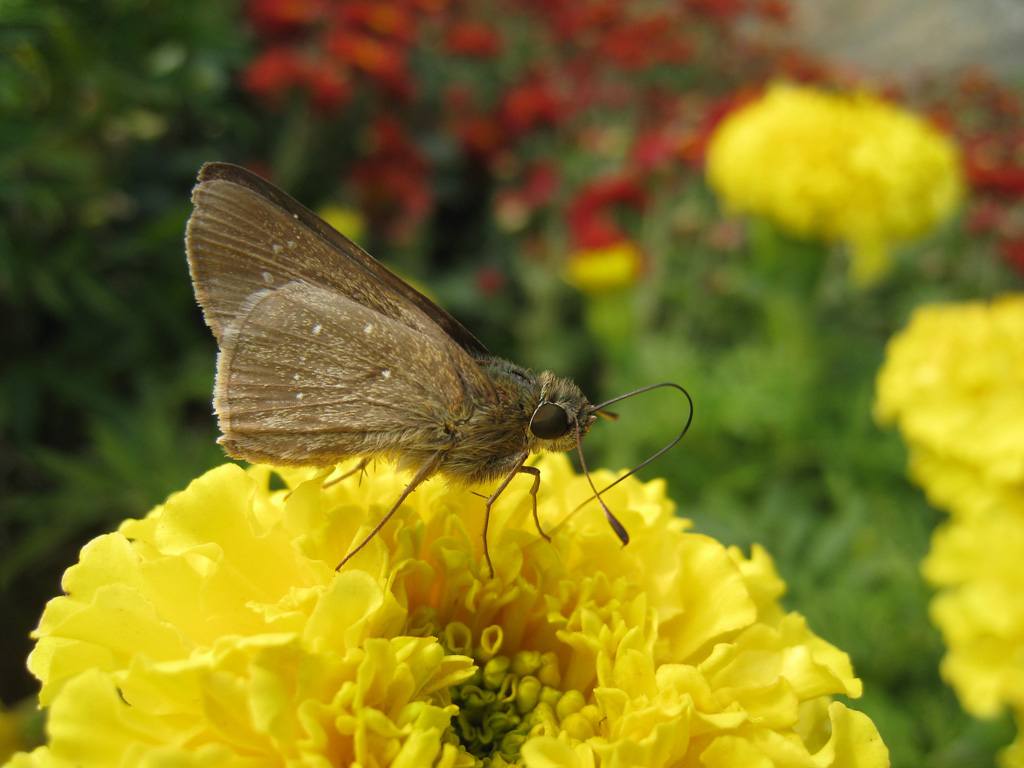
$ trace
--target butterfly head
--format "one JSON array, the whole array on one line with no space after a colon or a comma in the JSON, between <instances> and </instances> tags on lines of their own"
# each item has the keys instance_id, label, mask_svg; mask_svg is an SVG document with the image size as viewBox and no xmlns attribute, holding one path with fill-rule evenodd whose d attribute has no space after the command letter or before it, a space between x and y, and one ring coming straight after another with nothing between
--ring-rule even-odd
<instances>
[{"instance_id":1,"label":"butterfly head","mask_svg":"<svg viewBox=\"0 0 1024 768\"><path fill-rule=\"evenodd\" d=\"M689 404L689 413L682 431L673 441L604 488L608 490L671 448L681 439L688 429L693 416L693 405L689 394L679 385L668 382L647 386L596 405L591 405L573 382L555 377L550 371L544 371L539 378L541 385L541 398L533 413L528 429L529 435L536 446L532 451L542 450L563 451L575 448L580 459L582 470L594 492L593 498L599 502L609 522L624 545L630 540L627 531L606 505L590 476L580 442L599 415L612 420L617 419L617 414L606 410L607 406L641 393L666 386L681 390Z\"/></svg>"},{"instance_id":2,"label":"butterfly head","mask_svg":"<svg viewBox=\"0 0 1024 768\"><path fill-rule=\"evenodd\" d=\"M596 419L593 407L575 384L570 380L556 377L550 370L540 373L541 397L531 417L528 428L529 435L537 445L537 450L558 451L570 450L578 445Z\"/></svg>"}]
</instances>

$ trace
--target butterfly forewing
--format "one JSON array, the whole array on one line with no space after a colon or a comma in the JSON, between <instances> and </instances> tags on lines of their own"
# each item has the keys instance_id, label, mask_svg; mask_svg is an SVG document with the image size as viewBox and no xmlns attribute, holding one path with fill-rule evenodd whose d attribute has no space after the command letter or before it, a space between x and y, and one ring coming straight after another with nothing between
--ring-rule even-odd
<instances>
[{"instance_id":1,"label":"butterfly forewing","mask_svg":"<svg viewBox=\"0 0 1024 768\"><path fill-rule=\"evenodd\" d=\"M494 401L494 391L474 360L454 342L424 333L329 290L297 281L257 293L244 303L238 317L224 331L218 367L215 403L226 445L234 455L259 461L270 455L278 462L326 465L348 457L382 452L407 453L426 443L438 450L456 426L468 419L476 408Z\"/></svg>"},{"instance_id":2,"label":"butterfly forewing","mask_svg":"<svg viewBox=\"0 0 1024 768\"><path fill-rule=\"evenodd\" d=\"M487 349L449 314L398 277L291 197L244 169L228 164L215 163L204 165L193 193L194 212L188 224L186 242L192 278L208 324L219 340L252 294L298 281L320 285L428 335L450 339L474 356L487 356Z\"/></svg>"}]
</instances>

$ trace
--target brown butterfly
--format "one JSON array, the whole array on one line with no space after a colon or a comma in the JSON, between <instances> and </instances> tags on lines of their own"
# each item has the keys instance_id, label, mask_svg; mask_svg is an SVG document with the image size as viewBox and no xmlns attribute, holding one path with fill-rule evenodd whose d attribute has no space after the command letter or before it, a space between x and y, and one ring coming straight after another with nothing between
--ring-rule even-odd
<instances>
[{"instance_id":1,"label":"brown butterfly","mask_svg":"<svg viewBox=\"0 0 1024 768\"><path fill-rule=\"evenodd\" d=\"M605 406L622 398L592 406L573 382L545 370L539 374L495 357L455 319L287 194L245 169L230 164L212 163L202 166L192 197L195 208L187 227L186 246L196 297L220 346L213 403L223 435L218 441L233 458L279 465L328 466L350 458L385 459L412 473L411 481L375 529L340 562L338 569L371 539L419 484L434 475L471 485L503 480L485 502L484 553L493 574L485 533L491 505L517 473L531 474L534 520L540 471L524 464L532 453L576 449ZM625 529L602 502L607 518L624 544L629 540Z\"/></svg>"}]
</instances>

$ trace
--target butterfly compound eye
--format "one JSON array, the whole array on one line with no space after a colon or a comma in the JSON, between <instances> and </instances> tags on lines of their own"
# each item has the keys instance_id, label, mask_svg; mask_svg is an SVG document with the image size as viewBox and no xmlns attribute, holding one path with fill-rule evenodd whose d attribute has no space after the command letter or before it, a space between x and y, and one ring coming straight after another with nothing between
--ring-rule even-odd
<instances>
[{"instance_id":1,"label":"butterfly compound eye","mask_svg":"<svg viewBox=\"0 0 1024 768\"><path fill-rule=\"evenodd\" d=\"M563 408L553 403L542 403L536 410L531 420L529 428L532 434L539 439L552 440L567 434L570 426L568 416Z\"/></svg>"}]
</instances>

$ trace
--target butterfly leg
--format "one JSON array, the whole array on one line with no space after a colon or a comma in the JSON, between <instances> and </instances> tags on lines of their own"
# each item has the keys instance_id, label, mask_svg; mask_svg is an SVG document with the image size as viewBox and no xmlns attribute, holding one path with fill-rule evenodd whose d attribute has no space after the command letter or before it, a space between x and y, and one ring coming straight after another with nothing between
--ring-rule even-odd
<instances>
[{"instance_id":1,"label":"butterfly leg","mask_svg":"<svg viewBox=\"0 0 1024 768\"><path fill-rule=\"evenodd\" d=\"M487 536L491 507L495 501L517 474L524 473L531 474L534 478L530 493L532 498L533 514L538 531L544 539L550 541L550 537L543 531L540 525L537 508L537 494L540 483L540 470L534 467L530 467L523 465L529 455L526 451L518 457L514 466L498 487L485 502L485 515L483 536L485 558L492 578L495 574L489 552Z\"/></svg>"},{"instance_id":2,"label":"butterfly leg","mask_svg":"<svg viewBox=\"0 0 1024 768\"><path fill-rule=\"evenodd\" d=\"M543 530L539 521L537 495L540 484L540 469L530 466L521 466L518 472L530 474L534 477L533 483L530 492L532 499L532 510L535 523L538 532L546 541L551 542L550 536Z\"/></svg>"},{"instance_id":3,"label":"butterfly leg","mask_svg":"<svg viewBox=\"0 0 1024 768\"><path fill-rule=\"evenodd\" d=\"M364 457L354 468L338 477L328 481L322 484L321 489L324 490L358 472L365 473L365 469L372 459L368 457ZM285 500L289 499L294 491L290 490L284 497Z\"/></svg>"},{"instance_id":4,"label":"butterfly leg","mask_svg":"<svg viewBox=\"0 0 1024 768\"><path fill-rule=\"evenodd\" d=\"M430 476L437 467L445 451L438 451L416 474L403 491L391 509L369 534L353 549L343 559L334 570L339 571L347 562L376 536L405 500L415 489L418 485Z\"/></svg>"},{"instance_id":5,"label":"butterfly leg","mask_svg":"<svg viewBox=\"0 0 1024 768\"><path fill-rule=\"evenodd\" d=\"M370 457L363 457L354 468L333 479L326 482L322 485L322 489L326 489L340 482L357 473L365 473L366 468L372 460Z\"/></svg>"}]
</instances>

